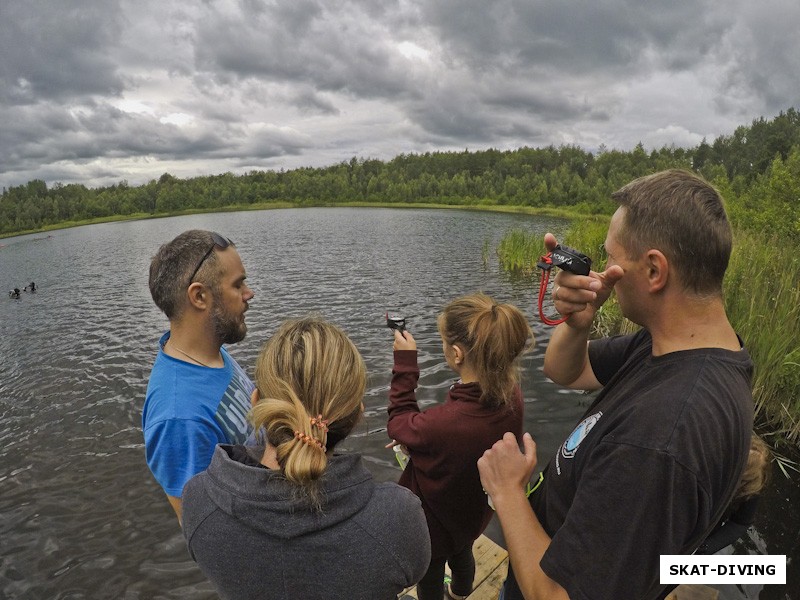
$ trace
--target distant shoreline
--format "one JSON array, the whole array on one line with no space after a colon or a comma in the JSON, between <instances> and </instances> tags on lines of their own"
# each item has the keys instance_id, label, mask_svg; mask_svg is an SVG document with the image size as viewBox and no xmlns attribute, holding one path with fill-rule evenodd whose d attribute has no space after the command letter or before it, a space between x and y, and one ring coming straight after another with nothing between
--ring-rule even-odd
<instances>
[{"instance_id":1,"label":"distant shoreline","mask_svg":"<svg viewBox=\"0 0 800 600\"><path fill-rule=\"evenodd\" d=\"M560 218L571 220L579 218L593 219L597 216L553 207L533 207L512 205L462 204L371 202L322 203L269 202L264 203L186 210L155 214L145 213L137 213L129 215L120 215L75 221L67 221L36 229L13 232L0 233L0 239L77 227L87 225L115 222L153 219L187 215L215 213L286 209L293 208L364 208L429 209L449 209L531 215Z\"/></svg>"}]
</instances>

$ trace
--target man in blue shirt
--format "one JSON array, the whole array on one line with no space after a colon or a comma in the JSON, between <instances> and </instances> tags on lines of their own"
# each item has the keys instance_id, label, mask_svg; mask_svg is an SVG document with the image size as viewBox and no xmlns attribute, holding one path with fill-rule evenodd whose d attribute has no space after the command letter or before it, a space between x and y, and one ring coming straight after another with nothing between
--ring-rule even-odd
<instances>
[{"instance_id":1,"label":"man in blue shirt","mask_svg":"<svg viewBox=\"0 0 800 600\"><path fill-rule=\"evenodd\" d=\"M243 444L253 431L246 418L254 385L244 371L228 353L222 345L240 342L246 335L245 313L255 293L247 286L245 269L232 241L213 232L190 229L160 248L150 264L149 287L154 301L170 320L170 330L161 337L159 351L150 376L142 418L147 463L180 520L182 487L192 476L208 468L216 443Z\"/></svg>"}]
</instances>

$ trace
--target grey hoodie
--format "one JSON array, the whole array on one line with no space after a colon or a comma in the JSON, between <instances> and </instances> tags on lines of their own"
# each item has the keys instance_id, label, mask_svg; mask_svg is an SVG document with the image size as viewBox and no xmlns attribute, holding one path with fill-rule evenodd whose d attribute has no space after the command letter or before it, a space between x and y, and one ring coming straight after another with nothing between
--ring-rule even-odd
<instances>
[{"instance_id":1,"label":"grey hoodie","mask_svg":"<svg viewBox=\"0 0 800 600\"><path fill-rule=\"evenodd\" d=\"M430 542L425 518L419 499L408 490L393 483L376 484L358 455L333 455L322 479L323 505L321 513L291 500L294 487L277 472L264 467L249 457L243 446L217 446L208 470L193 477L183 489L183 528L190 554L225 599L328 600L394 600L399 592L418 581L427 570L430 558Z\"/></svg>"}]
</instances>

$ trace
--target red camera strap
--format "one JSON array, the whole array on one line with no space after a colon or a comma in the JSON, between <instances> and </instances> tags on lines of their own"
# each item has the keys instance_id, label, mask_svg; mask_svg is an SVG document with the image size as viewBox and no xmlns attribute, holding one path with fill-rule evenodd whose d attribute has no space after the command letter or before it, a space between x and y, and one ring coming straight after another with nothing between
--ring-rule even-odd
<instances>
[{"instance_id":1,"label":"red camera strap","mask_svg":"<svg viewBox=\"0 0 800 600\"><path fill-rule=\"evenodd\" d=\"M538 295L538 310L541 321L547 325L551 326L555 326L564 322L569 317L565 317L558 319L550 319L544 314L543 305L547 291L552 265L551 252L541 257L538 265L542 270Z\"/></svg>"}]
</instances>

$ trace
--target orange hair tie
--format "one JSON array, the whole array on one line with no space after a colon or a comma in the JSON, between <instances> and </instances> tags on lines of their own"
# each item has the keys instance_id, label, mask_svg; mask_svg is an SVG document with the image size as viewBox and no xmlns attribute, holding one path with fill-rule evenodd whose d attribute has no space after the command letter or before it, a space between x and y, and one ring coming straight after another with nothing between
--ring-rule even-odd
<instances>
[{"instance_id":1,"label":"orange hair tie","mask_svg":"<svg viewBox=\"0 0 800 600\"><path fill-rule=\"evenodd\" d=\"M322 418L321 413L316 417L311 417L310 422L312 426L316 427L324 432L328 432L328 421Z\"/></svg>"},{"instance_id":2,"label":"orange hair tie","mask_svg":"<svg viewBox=\"0 0 800 600\"><path fill-rule=\"evenodd\" d=\"M295 429L294 433L294 437L299 440L306 444L315 448L324 453L325 452L325 448L321 442L310 436Z\"/></svg>"}]
</instances>

